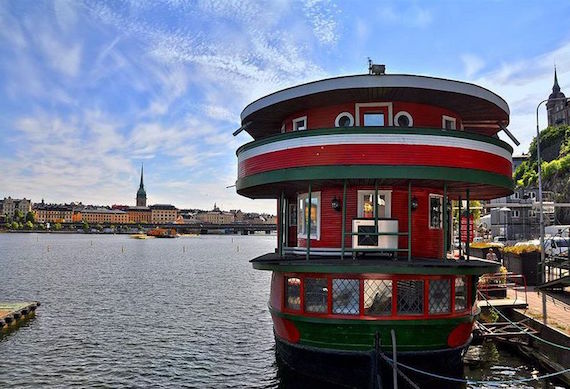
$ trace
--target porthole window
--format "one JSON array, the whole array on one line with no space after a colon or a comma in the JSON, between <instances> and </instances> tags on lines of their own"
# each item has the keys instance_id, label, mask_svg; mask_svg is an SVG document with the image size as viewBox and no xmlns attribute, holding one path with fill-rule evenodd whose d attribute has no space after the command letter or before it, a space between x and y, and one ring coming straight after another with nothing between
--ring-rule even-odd
<instances>
[{"instance_id":1,"label":"porthole window","mask_svg":"<svg viewBox=\"0 0 570 389\"><path fill-rule=\"evenodd\" d=\"M335 122L335 127L352 127L354 124L354 119L353 115L348 112L342 112L336 117Z\"/></svg>"},{"instance_id":2,"label":"porthole window","mask_svg":"<svg viewBox=\"0 0 570 389\"><path fill-rule=\"evenodd\" d=\"M407 112L405 111L401 111L396 114L394 118L394 122L396 126L403 127L412 127L413 125L413 119L411 115Z\"/></svg>"}]
</instances>

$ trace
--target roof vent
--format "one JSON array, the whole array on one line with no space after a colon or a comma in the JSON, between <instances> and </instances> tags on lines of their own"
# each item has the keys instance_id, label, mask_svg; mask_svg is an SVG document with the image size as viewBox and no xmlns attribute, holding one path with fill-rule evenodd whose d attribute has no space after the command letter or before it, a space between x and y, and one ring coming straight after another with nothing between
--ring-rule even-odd
<instances>
[{"instance_id":1,"label":"roof vent","mask_svg":"<svg viewBox=\"0 0 570 389\"><path fill-rule=\"evenodd\" d=\"M385 73L385 65L381 64L373 64L371 59L369 58L368 57L369 70L369 74L372 75L384 75Z\"/></svg>"}]
</instances>

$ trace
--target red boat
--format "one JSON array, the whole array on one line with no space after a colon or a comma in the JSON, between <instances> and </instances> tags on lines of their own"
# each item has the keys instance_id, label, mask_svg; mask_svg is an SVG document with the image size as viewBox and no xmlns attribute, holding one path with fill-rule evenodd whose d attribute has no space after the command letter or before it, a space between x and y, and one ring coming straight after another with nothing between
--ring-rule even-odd
<instances>
[{"instance_id":1,"label":"red boat","mask_svg":"<svg viewBox=\"0 0 570 389\"><path fill-rule=\"evenodd\" d=\"M509 124L509 107L503 99L489 90L473 84L432 77L386 74L375 64L369 74L326 79L285 89L256 100L245 108L241 115L242 127L233 134L246 131L255 139L237 149L238 165L237 193L250 198L277 199L278 231L276 251L251 260L255 269L272 271L270 305L278 358L295 370L330 381L352 385L369 385L378 370L389 367L391 358L434 372L462 374L462 354L471 341L474 322L479 311L476 301L476 285L481 274L498 272L499 264L481 259L454 260L451 255L451 200L491 199L512 194L512 148L495 135Z\"/></svg>"}]
</instances>

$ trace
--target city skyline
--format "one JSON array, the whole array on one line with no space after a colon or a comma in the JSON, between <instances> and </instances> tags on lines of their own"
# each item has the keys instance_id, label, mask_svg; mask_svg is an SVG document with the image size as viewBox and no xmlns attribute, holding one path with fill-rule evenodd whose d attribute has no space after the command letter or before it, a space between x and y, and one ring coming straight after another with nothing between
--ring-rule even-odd
<instances>
[{"instance_id":1,"label":"city skyline","mask_svg":"<svg viewBox=\"0 0 570 389\"><path fill-rule=\"evenodd\" d=\"M0 2L0 102L4 109L0 118L0 162L3 167L0 177L0 197L30 198L53 203L76 201L95 204L131 204L138 185L140 164L145 164L145 186L149 204L170 203L182 208L208 209L215 201L221 208L275 213L275 201L251 201L235 195L236 164L235 149L251 139L245 132L234 138L231 133L240 126L239 115L245 106L259 97L298 83L346 74L367 73L367 57L387 65L387 73L419 74L473 82L494 91L507 101L511 110L510 130L521 142L514 154L525 153L535 132L535 106L551 93L555 63L562 92L570 93L570 29L562 22L570 13L570 5L553 2L489 2L485 5L441 2L384 2L373 7L367 2L308 1L259 3L214 1L193 3L87 2L20 2ZM540 128L546 128L545 107L540 108Z\"/></svg>"}]
</instances>

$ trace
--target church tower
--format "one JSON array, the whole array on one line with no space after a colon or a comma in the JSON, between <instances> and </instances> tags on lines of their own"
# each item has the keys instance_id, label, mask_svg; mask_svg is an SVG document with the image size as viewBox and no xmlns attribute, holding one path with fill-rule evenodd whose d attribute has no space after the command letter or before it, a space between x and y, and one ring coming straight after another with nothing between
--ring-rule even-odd
<instances>
[{"instance_id":1,"label":"church tower","mask_svg":"<svg viewBox=\"0 0 570 389\"><path fill-rule=\"evenodd\" d=\"M554 84L552 88L552 92L546 105L547 109L548 122L548 126L555 126L566 125L570 124L570 107L567 101L561 100L566 97L561 91L560 87L558 83L556 68L555 67L554 78ZM554 100L559 98L560 100Z\"/></svg>"},{"instance_id":2,"label":"church tower","mask_svg":"<svg viewBox=\"0 0 570 389\"><path fill-rule=\"evenodd\" d=\"M146 192L144 188L143 175L143 170L144 166L142 164L141 167L141 175L139 188L136 195L136 206L139 206L146 207Z\"/></svg>"}]
</instances>

